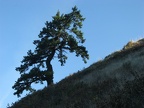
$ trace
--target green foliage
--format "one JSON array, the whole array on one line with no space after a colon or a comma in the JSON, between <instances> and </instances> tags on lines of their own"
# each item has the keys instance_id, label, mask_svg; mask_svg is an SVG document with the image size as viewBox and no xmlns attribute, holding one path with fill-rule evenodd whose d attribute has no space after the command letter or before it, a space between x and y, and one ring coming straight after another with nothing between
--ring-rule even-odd
<instances>
[{"instance_id":1,"label":"green foliage","mask_svg":"<svg viewBox=\"0 0 144 108\"><path fill-rule=\"evenodd\" d=\"M72 8L72 12L67 14L62 14L58 11L55 16L52 17L52 21L48 22L48 20L45 24L45 27L41 30L39 36L38 34L39 39L34 41L33 43L36 47L34 51L29 50L27 54L27 56L24 56L21 66L16 68L16 71L19 71L21 75L16 82L13 87L16 91L14 94L20 96L21 93L25 90L33 90L30 85L33 83L37 83L45 81L47 81L48 85L51 85L53 82L53 69L51 63L52 59L54 59L54 57L57 57L62 66L66 63L67 58L67 52L74 53L75 53L77 57L80 56L83 60L85 64L87 59L89 59L88 51L86 49L83 45L85 41L84 36L83 38L83 33L81 30L82 26L82 22L85 20L76 6Z\"/></svg>"}]
</instances>

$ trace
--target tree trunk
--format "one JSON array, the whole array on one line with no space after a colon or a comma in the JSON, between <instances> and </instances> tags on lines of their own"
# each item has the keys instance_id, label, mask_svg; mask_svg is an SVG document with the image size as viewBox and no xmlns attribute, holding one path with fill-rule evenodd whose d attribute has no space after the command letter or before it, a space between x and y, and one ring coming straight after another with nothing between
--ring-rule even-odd
<instances>
[{"instance_id":1,"label":"tree trunk","mask_svg":"<svg viewBox=\"0 0 144 108\"><path fill-rule=\"evenodd\" d=\"M53 59L55 52L55 50L52 51L52 52L48 57L46 61L47 68L47 72L45 74L46 79L47 83L47 87L48 86L53 84L53 73L54 75L53 69L51 63L52 58Z\"/></svg>"},{"instance_id":2,"label":"tree trunk","mask_svg":"<svg viewBox=\"0 0 144 108\"><path fill-rule=\"evenodd\" d=\"M52 66L50 63L47 63L47 68L48 68L46 76L47 86L54 84L53 83L53 72L54 74Z\"/></svg>"}]
</instances>

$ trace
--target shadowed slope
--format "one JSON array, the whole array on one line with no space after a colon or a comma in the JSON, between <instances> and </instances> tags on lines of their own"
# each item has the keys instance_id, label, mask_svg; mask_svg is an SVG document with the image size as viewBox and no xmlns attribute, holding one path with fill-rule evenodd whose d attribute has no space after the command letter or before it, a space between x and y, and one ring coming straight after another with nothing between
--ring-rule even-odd
<instances>
[{"instance_id":1,"label":"shadowed slope","mask_svg":"<svg viewBox=\"0 0 144 108\"><path fill-rule=\"evenodd\" d=\"M25 97L19 101L14 103L10 108L100 108L104 107L111 108L140 108L144 107L144 52L144 39L142 39L136 42L130 42L126 45L124 47L122 50L115 52L109 55L103 60L97 62L93 64L87 68L72 75L67 77L56 84L47 88L45 88Z\"/></svg>"}]
</instances>

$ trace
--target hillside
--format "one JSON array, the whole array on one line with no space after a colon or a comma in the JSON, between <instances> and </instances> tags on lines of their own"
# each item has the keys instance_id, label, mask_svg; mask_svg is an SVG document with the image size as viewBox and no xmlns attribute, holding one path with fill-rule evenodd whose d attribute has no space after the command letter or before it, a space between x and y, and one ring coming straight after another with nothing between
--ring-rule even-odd
<instances>
[{"instance_id":1,"label":"hillside","mask_svg":"<svg viewBox=\"0 0 144 108\"><path fill-rule=\"evenodd\" d=\"M69 76L62 80L58 83L54 85L39 91L35 92L32 94L28 95L17 102L13 103L11 107L8 108L144 108L144 52L144 39L134 42L130 41L124 46L122 50L117 51L109 55L103 60L101 60L93 64L87 68L74 74Z\"/></svg>"}]
</instances>

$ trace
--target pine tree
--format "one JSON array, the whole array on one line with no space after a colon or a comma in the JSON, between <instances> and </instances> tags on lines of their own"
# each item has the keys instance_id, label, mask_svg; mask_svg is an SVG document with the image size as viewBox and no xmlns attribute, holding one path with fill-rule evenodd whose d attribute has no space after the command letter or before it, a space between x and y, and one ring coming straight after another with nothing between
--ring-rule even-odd
<instances>
[{"instance_id":1,"label":"pine tree","mask_svg":"<svg viewBox=\"0 0 144 108\"><path fill-rule=\"evenodd\" d=\"M78 56L81 56L85 64L87 59L89 59L89 56L87 51L85 47L82 45L85 41L83 34L81 30L83 24L81 23L86 19L80 14L80 10L78 10L76 6L72 8L72 12L67 14L62 14L58 11L55 16L52 17L52 21L50 22L46 21L45 26L42 30L38 36L40 38L32 43L37 47L33 50L35 51L30 50L27 52L27 56L24 56L20 66L16 68L16 71L19 71L21 76L17 80L12 88L16 90L17 91L13 94L19 96L21 95L24 90L28 90L32 91L35 89L32 89L31 84L34 83L43 83L43 81L46 81L48 86L53 84L53 73L54 75L52 64L51 66L51 61L56 57L57 57L62 66L66 63L67 58L66 52L75 53L77 57Z\"/></svg>"}]
</instances>

